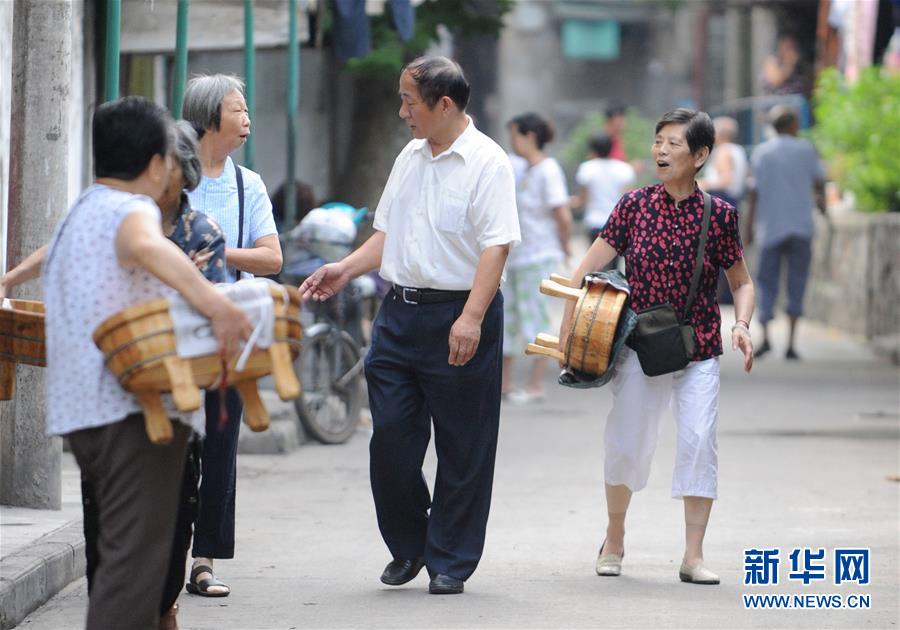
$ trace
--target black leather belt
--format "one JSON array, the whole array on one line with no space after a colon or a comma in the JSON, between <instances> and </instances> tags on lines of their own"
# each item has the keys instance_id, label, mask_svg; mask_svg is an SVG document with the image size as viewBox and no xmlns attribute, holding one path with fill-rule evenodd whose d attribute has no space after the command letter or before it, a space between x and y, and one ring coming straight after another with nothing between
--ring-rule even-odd
<instances>
[{"instance_id":1,"label":"black leather belt","mask_svg":"<svg viewBox=\"0 0 900 630\"><path fill-rule=\"evenodd\" d=\"M392 287L394 293L406 303L415 305L422 304L429 304L447 302L458 300L467 299L471 291L463 290L453 290L425 289L405 287L394 284Z\"/></svg>"}]
</instances>

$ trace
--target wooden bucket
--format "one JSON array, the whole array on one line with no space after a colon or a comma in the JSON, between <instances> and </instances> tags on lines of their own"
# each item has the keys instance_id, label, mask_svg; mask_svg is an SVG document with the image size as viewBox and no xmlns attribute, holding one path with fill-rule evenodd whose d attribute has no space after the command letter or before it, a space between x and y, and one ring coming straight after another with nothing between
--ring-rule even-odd
<instances>
[{"instance_id":1,"label":"wooden bucket","mask_svg":"<svg viewBox=\"0 0 900 630\"><path fill-rule=\"evenodd\" d=\"M549 356L562 362L572 369L597 377L605 373L609 366L609 361L618 322L628 294L605 283L586 283L583 288L577 288L570 279L553 274L550 280L543 280L539 289L542 293L576 302L566 349L560 351L558 337L540 333L533 343L528 344L525 354Z\"/></svg>"},{"instance_id":2,"label":"wooden bucket","mask_svg":"<svg viewBox=\"0 0 900 630\"><path fill-rule=\"evenodd\" d=\"M0 309L0 400L10 400L14 397L16 381L16 364L20 363L42 367L46 367L45 325L44 305L41 301L10 299L11 308Z\"/></svg>"},{"instance_id":3,"label":"wooden bucket","mask_svg":"<svg viewBox=\"0 0 900 630\"><path fill-rule=\"evenodd\" d=\"M161 298L128 308L105 320L94 332L93 339L104 355L106 367L116 376L123 388L135 394L145 414L147 433L152 443L168 443L172 438L172 427L160 400L160 393L171 393L177 410L188 411L199 409L201 402L200 389L209 388L219 381L222 368L220 357L215 354L189 358L178 357L176 350L176 340L167 299ZM254 431L264 431L269 425L268 414L258 394L256 379L271 374L279 397L286 401L300 396L300 385L293 370L292 362L299 352L302 330L299 317L300 299L295 287L273 287L269 289L274 300L275 340L268 349L253 349L242 371L236 371L236 356L227 367L227 383L236 387L244 403L244 422ZM284 304L283 288L289 297L288 304Z\"/></svg>"}]
</instances>

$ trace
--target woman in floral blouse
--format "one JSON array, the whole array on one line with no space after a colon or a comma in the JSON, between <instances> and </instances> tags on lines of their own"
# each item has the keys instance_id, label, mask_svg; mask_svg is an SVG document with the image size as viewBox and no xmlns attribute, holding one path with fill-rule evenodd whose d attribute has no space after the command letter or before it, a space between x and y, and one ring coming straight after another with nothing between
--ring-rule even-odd
<instances>
[{"instance_id":1,"label":"woman in floral blouse","mask_svg":"<svg viewBox=\"0 0 900 630\"><path fill-rule=\"evenodd\" d=\"M723 268L734 297L736 321L730 330L733 350L741 350L745 371L751 371L753 356L749 327L755 301L753 285L744 260L735 207L714 197L699 288L685 322L693 326L696 344L692 361L684 370L652 378L643 374L635 352L625 347L617 360L612 382L614 401L605 429L605 474L608 520L606 538L600 549L596 567L598 575L619 576L624 552L625 518L632 494L646 485L663 413L671 406L677 425L676 459L672 484L672 497L683 499L687 542L679 573L681 581L698 584L719 584L719 577L704 565L702 545L711 508L717 493L717 459L716 432L719 386L719 356L722 352L721 318L716 298L718 269ZM617 255L624 256L634 311L668 303L680 312L684 308L696 259L705 201L695 179L714 145L715 131L707 113L679 108L664 115L658 122L652 152L660 183L631 191L621 198L608 222L583 259L573 277L579 278L608 264ZM560 348L565 348L574 306L569 301L561 325Z\"/></svg>"}]
</instances>

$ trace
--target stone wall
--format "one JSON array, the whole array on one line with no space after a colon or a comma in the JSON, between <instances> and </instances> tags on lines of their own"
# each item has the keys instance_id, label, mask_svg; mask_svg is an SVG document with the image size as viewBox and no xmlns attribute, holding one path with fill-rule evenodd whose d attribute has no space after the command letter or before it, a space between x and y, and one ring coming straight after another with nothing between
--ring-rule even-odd
<instances>
[{"instance_id":1,"label":"stone wall","mask_svg":"<svg viewBox=\"0 0 900 630\"><path fill-rule=\"evenodd\" d=\"M867 214L848 212L830 216L826 219L818 217L817 235L814 241L812 269L806 304L806 312L810 317L866 339L878 350L887 354L896 362L900 362L900 214Z\"/></svg>"}]
</instances>

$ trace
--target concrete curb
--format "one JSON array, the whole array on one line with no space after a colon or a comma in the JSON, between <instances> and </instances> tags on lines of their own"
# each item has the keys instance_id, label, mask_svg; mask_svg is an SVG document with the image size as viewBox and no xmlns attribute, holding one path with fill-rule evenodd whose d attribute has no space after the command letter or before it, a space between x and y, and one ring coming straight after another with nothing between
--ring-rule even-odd
<instances>
[{"instance_id":1,"label":"concrete curb","mask_svg":"<svg viewBox=\"0 0 900 630\"><path fill-rule=\"evenodd\" d=\"M238 447L238 454L286 454L295 450L301 445L310 441L301 427L295 411L293 401L281 401L273 390L261 389L259 394L270 416L270 425L267 430L257 433L251 432L243 422L240 428Z\"/></svg>"},{"instance_id":2,"label":"concrete curb","mask_svg":"<svg viewBox=\"0 0 900 630\"><path fill-rule=\"evenodd\" d=\"M71 582L85 574L85 564L83 526L81 521L72 521L37 540L21 550L4 557L0 563L0 630L7 630L14 627L28 615L58 593Z\"/></svg>"}]
</instances>

